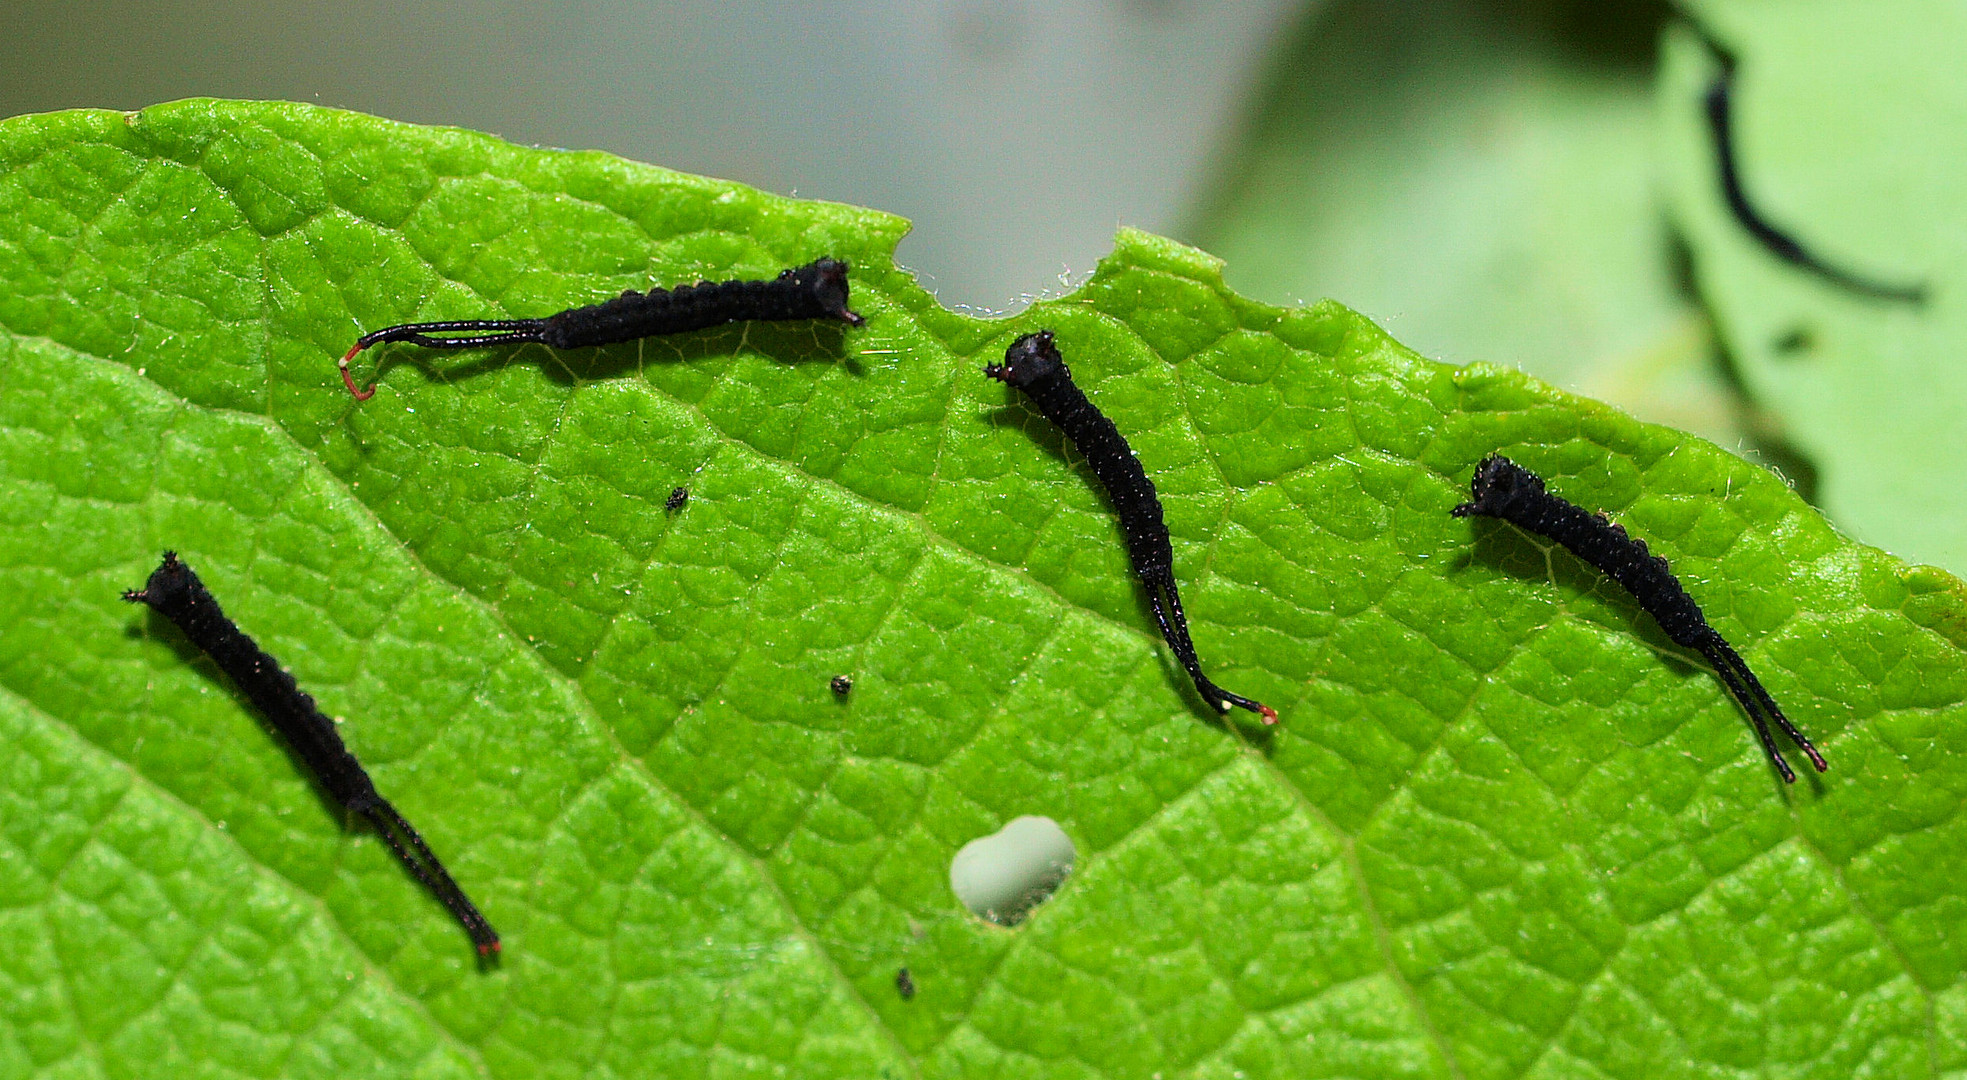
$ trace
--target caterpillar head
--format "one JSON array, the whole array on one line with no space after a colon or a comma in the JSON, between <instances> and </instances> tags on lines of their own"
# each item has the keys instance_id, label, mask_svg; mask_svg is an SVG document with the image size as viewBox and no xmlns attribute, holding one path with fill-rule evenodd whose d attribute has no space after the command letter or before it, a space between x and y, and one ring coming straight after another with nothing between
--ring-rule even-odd
<instances>
[{"instance_id":1,"label":"caterpillar head","mask_svg":"<svg viewBox=\"0 0 1967 1080\"><path fill-rule=\"evenodd\" d=\"M1452 508L1452 516L1465 517L1470 515L1503 516L1503 508L1519 497L1528 494L1532 499L1544 493L1544 484L1540 478L1500 454L1491 454L1480 463L1474 473L1471 486L1472 500Z\"/></svg>"},{"instance_id":2,"label":"caterpillar head","mask_svg":"<svg viewBox=\"0 0 1967 1080\"><path fill-rule=\"evenodd\" d=\"M802 289L807 290L829 316L855 327L864 326L865 318L849 309L848 262L830 257L822 257L811 263L782 271L779 276L779 281L790 281Z\"/></svg>"},{"instance_id":3,"label":"caterpillar head","mask_svg":"<svg viewBox=\"0 0 1967 1080\"><path fill-rule=\"evenodd\" d=\"M1070 373L1054 344L1054 334L1046 329L1018 338L1007 350L1004 364L985 366L984 375L1021 389L1029 386L1041 379L1057 374L1063 374L1069 379Z\"/></svg>"}]
</instances>

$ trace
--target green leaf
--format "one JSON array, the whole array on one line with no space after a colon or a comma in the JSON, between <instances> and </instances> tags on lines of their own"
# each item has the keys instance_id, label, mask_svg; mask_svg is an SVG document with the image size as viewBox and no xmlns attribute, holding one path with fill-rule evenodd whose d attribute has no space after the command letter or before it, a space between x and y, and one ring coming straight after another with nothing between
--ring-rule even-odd
<instances>
[{"instance_id":1,"label":"green leaf","mask_svg":"<svg viewBox=\"0 0 1967 1080\"><path fill-rule=\"evenodd\" d=\"M1882 280L1926 284L1930 299L1918 307L1855 296L1775 257L1746 233L1725 206L1701 101L1718 62L1684 26L1669 35L1659 79L1659 119L1670 211L1693 251L1696 278L1746 385L1819 470L1818 502L1842 528L1907 558L1967 570L1967 503L1960 499L1967 432L1958 419L1967 403L1967 311L1956 298L1967 273L1967 194L1959 183L1960 163L1967 158L1967 76L1957 61L1967 22L1958 5L1918 0L1859 5L1724 0L1691 6L1740 59L1734 90L1736 146L1745 189L1763 214L1835 265Z\"/></svg>"},{"instance_id":2,"label":"green leaf","mask_svg":"<svg viewBox=\"0 0 1967 1080\"><path fill-rule=\"evenodd\" d=\"M1844 540L1775 478L1717 449L1498 369L1428 363L1337 304L1285 311L1236 297L1203 253L1133 231L1075 294L1000 323L948 314L889 260L902 221L641 166L294 105L186 102L134 114L70 113L0 123L0 726L0 1076L242 1075L1299 1077L1964 1074L1967 740L1961 733L1967 600L1958 581ZM344 825L224 683L172 630L116 598L178 548L241 623L289 666L507 939L503 963L479 971L463 934L366 831ZM383 354L378 397L355 406L333 366L358 329L414 317L539 313L652 283L768 273L826 252L852 260L861 332L761 324L584 353ZM1505 526L1450 518L1476 460L1501 449L1653 542L1834 766L1783 789L1719 686L1599 575ZM1053 327L1082 384L1127 433L1161 489L1201 656L1221 683L1283 709L1275 737L1209 717L1152 632L1102 497L1053 430L976 370L1022 330ZM1078 845L1074 876L1015 930L970 917L947 885L956 849L1024 813L1052 816Z\"/></svg>"},{"instance_id":3,"label":"green leaf","mask_svg":"<svg viewBox=\"0 0 1967 1080\"><path fill-rule=\"evenodd\" d=\"M1424 4L1336 0L1319 7L1281 51L1261 105L1193 232L1197 243L1225 259L1228 282L1253 297L1282 303L1335 296L1376 319L1425 356L1504 363L1642 415L1734 446L1746 433L1734 392L1714 362L1711 333L1697 305L1684 293L1655 189L1652 47L1660 15L1655 5L1613 2L1508 4L1484 0L1437 0Z\"/></svg>"}]
</instances>

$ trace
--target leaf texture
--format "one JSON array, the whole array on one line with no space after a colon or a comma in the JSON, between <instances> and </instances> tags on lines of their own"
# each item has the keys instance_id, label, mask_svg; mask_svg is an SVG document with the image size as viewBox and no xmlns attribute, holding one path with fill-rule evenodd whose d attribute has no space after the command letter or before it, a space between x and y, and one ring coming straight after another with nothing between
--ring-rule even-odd
<instances>
[{"instance_id":1,"label":"leaf texture","mask_svg":"<svg viewBox=\"0 0 1967 1080\"><path fill-rule=\"evenodd\" d=\"M622 162L294 105L190 101L130 114L69 113L0 122L0 686L0 1076L194 1075L1071 1077L1962 1076L1967 1026L1963 694L1961 583L1843 539L1778 480L1716 448L1501 370L1425 362L1338 304L1284 310L1236 297L1205 254L1130 230L1083 288L1002 323L949 314L891 262L902 221ZM214 671L169 630L116 598L176 547L242 624L293 671L507 939L503 963L480 971L462 934L366 831L345 826ZM761 324L560 356L536 347L447 356L385 349L379 396L356 407L333 366L358 331L406 319L540 314L635 287L770 273L826 253L851 260L862 332ZM1499 449L1649 539L1834 766L1784 790L1720 686L1589 568L1505 526L1451 519L1475 461ZM1110 513L1059 435L977 370L1020 332L1052 327L1082 386L1121 425L1161 490L1200 655L1219 682L1281 708L1274 736L1210 717L1151 629ZM1012 931L971 918L948 889L948 863L962 843L1034 812L1059 821L1080 851L1067 885Z\"/></svg>"}]
</instances>

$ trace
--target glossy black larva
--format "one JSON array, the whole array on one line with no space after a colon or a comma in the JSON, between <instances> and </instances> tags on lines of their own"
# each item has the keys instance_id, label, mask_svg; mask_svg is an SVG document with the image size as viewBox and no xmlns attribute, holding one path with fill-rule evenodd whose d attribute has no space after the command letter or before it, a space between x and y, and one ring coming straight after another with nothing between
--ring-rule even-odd
<instances>
[{"instance_id":1,"label":"glossy black larva","mask_svg":"<svg viewBox=\"0 0 1967 1080\"><path fill-rule=\"evenodd\" d=\"M1770 720L1801 748L1820 772L1828 766L1814 746L1786 716L1732 647L1708 623L1699 606L1685 591L1664 558L1651 554L1643 540L1629 536L1621 526L1547 491L1541 478L1501 455L1491 455L1479 464L1472 479L1472 500L1452 509L1454 517L1492 516L1555 541L1609 577L1631 594L1677 645L1697 651L1711 663L1726 688L1748 714L1764 750L1786 782L1794 783L1795 775L1780 752L1769 727Z\"/></svg>"},{"instance_id":2,"label":"glossy black larva","mask_svg":"<svg viewBox=\"0 0 1967 1080\"><path fill-rule=\"evenodd\" d=\"M399 341L437 349L457 349L516 343L540 343L556 349L596 346L715 327L733 322L835 319L858 328L865 320L849 308L848 264L840 259L822 258L803 266L787 269L772 279L706 282L644 292L628 291L604 303L568 309L547 317L530 319L437 321L389 326L363 335L338 363L347 390L360 402L373 397L375 387L359 388L348 368L355 355L376 344ZM431 337L439 333L464 335L455 337Z\"/></svg>"},{"instance_id":3,"label":"glossy black larva","mask_svg":"<svg viewBox=\"0 0 1967 1080\"><path fill-rule=\"evenodd\" d=\"M1237 707L1259 714L1267 725L1277 723L1277 712L1266 705L1221 689L1203 674L1192 643L1172 567L1172 545L1155 488L1123 435L1074 383L1049 331L1041 331L1018 338L1007 350L1004 364L986 366L983 373L1023 392L1041 412L1072 441L1104 488L1121 524L1133 568L1146 588L1151 608L1164 638L1206 702L1221 712Z\"/></svg>"},{"instance_id":4,"label":"glossy black larva","mask_svg":"<svg viewBox=\"0 0 1967 1080\"><path fill-rule=\"evenodd\" d=\"M168 550L143 589L124 592L125 601L145 604L178 626L187 639L207 654L289 744L329 796L346 809L368 819L403 865L447 907L467 932L482 956L500 951L499 935L460 889L419 834L375 788L368 774L344 745L334 725L281 666L230 620L192 570Z\"/></svg>"}]
</instances>

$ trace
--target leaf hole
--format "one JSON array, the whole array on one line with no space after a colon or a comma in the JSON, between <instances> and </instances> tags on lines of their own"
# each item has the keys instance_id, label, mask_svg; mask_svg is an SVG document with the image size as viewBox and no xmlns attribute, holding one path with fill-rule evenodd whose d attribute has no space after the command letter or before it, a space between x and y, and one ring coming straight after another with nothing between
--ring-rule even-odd
<instances>
[{"instance_id":1,"label":"leaf hole","mask_svg":"<svg viewBox=\"0 0 1967 1080\"><path fill-rule=\"evenodd\" d=\"M968 842L957 853L950 864L950 884L959 899L973 914L1005 927L1018 924L1056 891L1072 870L1077 852L1071 840L1055 821L1045 816L1021 816L1009 822L995 833Z\"/></svg>"}]
</instances>

